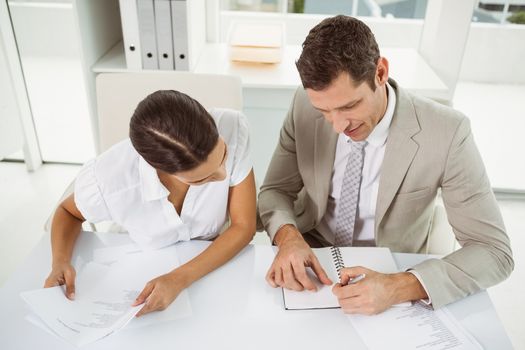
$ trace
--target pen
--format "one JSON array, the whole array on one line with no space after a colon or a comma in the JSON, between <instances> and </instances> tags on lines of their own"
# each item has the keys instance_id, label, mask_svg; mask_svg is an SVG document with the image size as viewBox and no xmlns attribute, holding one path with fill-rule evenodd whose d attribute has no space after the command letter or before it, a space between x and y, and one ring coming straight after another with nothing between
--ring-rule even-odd
<instances>
[{"instance_id":1,"label":"pen","mask_svg":"<svg viewBox=\"0 0 525 350\"><path fill-rule=\"evenodd\" d=\"M347 285L350 284L354 284L362 280L366 277L366 274L362 273L363 274L360 274L353 278L348 281Z\"/></svg>"}]
</instances>

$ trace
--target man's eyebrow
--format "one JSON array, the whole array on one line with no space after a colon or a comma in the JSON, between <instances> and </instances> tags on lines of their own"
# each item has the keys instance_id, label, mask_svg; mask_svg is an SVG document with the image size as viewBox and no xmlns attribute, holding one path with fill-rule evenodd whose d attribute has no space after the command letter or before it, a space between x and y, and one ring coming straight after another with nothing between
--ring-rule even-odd
<instances>
[{"instance_id":1,"label":"man's eyebrow","mask_svg":"<svg viewBox=\"0 0 525 350\"><path fill-rule=\"evenodd\" d=\"M361 101L361 98L359 98L354 100L353 100L349 102L344 105L337 107L335 108L337 109L341 109L351 107L354 105L355 105Z\"/></svg>"},{"instance_id":2,"label":"man's eyebrow","mask_svg":"<svg viewBox=\"0 0 525 350\"><path fill-rule=\"evenodd\" d=\"M361 98L357 98L359 99L352 100L341 106L340 106L333 109L338 110L345 108L351 107L361 101ZM321 112L328 112L327 110L314 106L313 105L314 109L315 109Z\"/></svg>"}]
</instances>

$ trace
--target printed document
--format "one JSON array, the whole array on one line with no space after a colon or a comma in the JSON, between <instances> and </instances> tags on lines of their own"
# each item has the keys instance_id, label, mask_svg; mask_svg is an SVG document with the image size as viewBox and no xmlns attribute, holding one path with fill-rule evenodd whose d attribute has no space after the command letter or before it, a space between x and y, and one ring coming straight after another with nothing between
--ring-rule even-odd
<instances>
[{"instance_id":1,"label":"printed document","mask_svg":"<svg viewBox=\"0 0 525 350\"><path fill-rule=\"evenodd\" d=\"M361 315L347 315L355 329L369 349L401 349L406 350L410 349L425 350L467 350L482 349L481 345L463 328L449 310L444 308L433 311L429 306L416 303L411 306L391 308L380 314L371 316Z\"/></svg>"},{"instance_id":2,"label":"printed document","mask_svg":"<svg viewBox=\"0 0 525 350\"><path fill-rule=\"evenodd\" d=\"M173 246L164 249L121 256L118 261L109 266L94 262L88 262L77 273L75 299L71 301L64 296L64 287L56 287L25 292L21 293L22 297L42 322L56 335L77 346L88 344L114 333L125 326L131 321L139 326L190 316L191 309L187 292L183 291L171 305L166 310L145 315L137 319L134 316L144 305L133 307L131 305L149 280L171 271L179 265L175 247Z\"/></svg>"}]
</instances>

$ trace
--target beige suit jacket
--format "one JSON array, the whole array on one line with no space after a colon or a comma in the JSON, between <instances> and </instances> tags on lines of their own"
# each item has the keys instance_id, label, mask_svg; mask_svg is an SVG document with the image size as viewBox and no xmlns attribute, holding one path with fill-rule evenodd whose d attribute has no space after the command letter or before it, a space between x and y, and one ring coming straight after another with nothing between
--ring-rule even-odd
<instances>
[{"instance_id":1,"label":"beige suit jacket","mask_svg":"<svg viewBox=\"0 0 525 350\"><path fill-rule=\"evenodd\" d=\"M436 195L440 188L449 221L462 248L441 259L431 259L413 267L419 274L435 308L439 307L498 283L509 275L514 265L510 243L482 161L472 136L469 120L459 112L430 100L410 94L390 79L389 84L396 90L396 107L389 131L381 172L375 219L375 242L377 246L388 247L393 251L415 253L425 251ZM336 147L337 135L319 112L312 107L304 90L298 88L281 131L279 140L259 195L258 207L260 218L272 241L279 227L285 224L293 224L303 233L317 228L326 211ZM320 232L318 239L327 245L333 244L333 232Z\"/></svg>"}]
</instances>

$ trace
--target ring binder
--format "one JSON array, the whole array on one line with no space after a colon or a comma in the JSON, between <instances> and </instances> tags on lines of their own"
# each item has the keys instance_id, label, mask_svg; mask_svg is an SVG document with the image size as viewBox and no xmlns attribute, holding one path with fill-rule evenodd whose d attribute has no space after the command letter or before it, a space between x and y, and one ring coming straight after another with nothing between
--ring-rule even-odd
<instances>
[{"instance_id":1,"label":"ring binder","mask_svg":"<svg viewBox=\"0 0 525 350\"><path fill-rule=\"evenodd\" d=\"M340 271L345 267L344 261L340 250L338 247L333 246L331 247L330 248L334 265L336 269L339 279L341 279Z\"/></svg>"}]
</instances>

